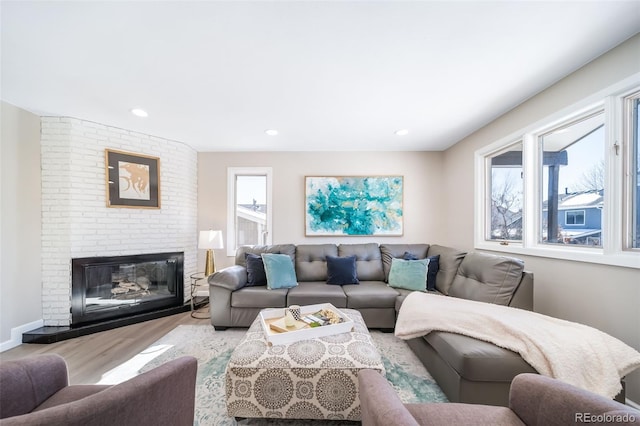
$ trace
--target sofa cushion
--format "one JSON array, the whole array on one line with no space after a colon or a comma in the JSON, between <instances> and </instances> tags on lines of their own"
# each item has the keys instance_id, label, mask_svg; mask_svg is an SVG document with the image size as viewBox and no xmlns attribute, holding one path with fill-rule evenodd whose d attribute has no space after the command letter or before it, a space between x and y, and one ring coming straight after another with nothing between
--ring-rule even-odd
<instances>
[{"instance_id":1,"label":"sofa cushion","mask_svg":"<svg viewBox=\"0 0 640 426\"><path fill-rule=\"evenodd\" d=\"M231 293L231 307L238 308L253 308L276 307L287 307L287 289L276 289L270 290L265 287L258 286L256 287L245 287Z\"/></svg>"},{"instance_id":2,"label":"sofa cushion","mask_svg":"<svg viewBox=\"0 0 640 426\"><path fill-rule=\"evenodd\" d=\"M426 291L427 285L427 272L429 263L428 259L413 260L395 259L392 259L392 266L389 275L389 286L395 288L401 288L414 291Z\"/></svg>"},{"instance_id":3,"label":"sofa cushion","mask_svg":"<svg viewBox=\"0 0 640 426\"><path fill-rule=\"evenodd\" d=\"M429 244L381 244L379 247L383 263L383 267L385 276L385 281L388 281L388 277L390 270L393 257L394 258L403 258L405 252L407 252L414 255L417 259L426 258L429 247Z\"/></svg>"},{"instance_id":4,"label":"sofa cushion","mask_svg":"<svg viewBox=\"0 0 640 426\"><path fill-rule=\"evenodd\" d=\"M446 295L448 295L454 278L462 261L465 256L466 252L461 251L453 248L437 245L430 245L428 252L428 256L434 256L439 255L439 267L436 279L436 290Z\"/></svg>"},{"instance_id":5,"label":"sofa cushion","mask_svg":"<svg viewBox=\"0 0 640 426\"><path fill-rule=\"evenodd\" d=\"M291 288L298 285L293 262L288 255L282 254L263 253L262 255L267 279L267 288L272 289Z\"/></svg>"},{"instance_id":6,"label":"sofa cushion","mask_svg":"<svg viewBox=\"0 0 640 426\"><path fill-rule=\"evenodd\" d=\"M351 256L343 257L327 256L327 284L340 285L359 284L356 268L356 256Z\"/></svg>"},{"instance_id":7,"label":"sofa cushion","mask_svg":"<svg viewBox=\"0 0 640 426\"><path fill-rule=\"evenodd\" d=\"M283 244L279 245L267 245L245 246L238 247L236 251L235 262L236 265L246 266L245 255L246 253L250 253L260 255L263 253L286 254L290 256L293 263L295 260L296 250L296 246L292 244Z\"/></svg>"},{"instance_id":8,"label":"sofa cushion","mask_svg":"<svg viewBox=\"0 0 640 426\"><path fill-rule=\"evenodd\" d=\"M355 255L356 259L357 276L359 280L378 281L383 281L385 278L380 249L376 243L369 243L365 244L342 244L338 246L338 256L345 257Z\"/></svg>"},{"instance_id":9,"label":"sofa cushion","mask_svg":"<svg viewBox=\"0 0 640 426\"><path fill-rule=\"evenodd\" d=\"M246 253L245 258L247 274L247 286L267 286L267 280L263 261L261 256L254 254L250 253Z\"/></svg>"},{"instance_id":10,"label":"sofa cushion","mask_svg":"<svg viewBox=\"0 0 640 426\"><path fill-rule=\"evenodd\" d=\"M311 244L309 245L298 245L296 249L295 262L296 274L299 282L308 281L326 281L327 277L327 269L326 260L327 256L338 256L338 247L334 244Z\"/></svg>"},{"instance_id":11,"label":"sofa cushion","mask_svg":"<svg viewBox=\"0 0 640 426\"><path fill-rule=\"evenodd\" d=\"M462 262L449 290L449 296L503 305L508 305L521 280L524 267L524 262L518 259L476 252L472 252L466 255Z\"/></svg>"},{"instance_id":12,"label":"sofa cushion","mask_svg":"<svg viewBox=\"0 0 640 426\"><path fill-rule=\"evenodd\" d=\"M329 285L323 281L321 282L300 282L298 286L289 290L287 297L287 306L294 304L302 306L323 303L330 303L338 308L347 308L347 297L342 289L349 287L360 287L358 286L341 286Z\"/></svg>"},{"instance_id":13,"label":"sofa cushion","mask_svg":"<svg viewBox=\"0 0 640 426\"><path fill-rule=\"evenodd\" d=\"M403 289L396 289L394 290L398 291L399 295L396 300L395 307L395 312L399 312L403 302L408 295L414 291ZM436 290L436 291L429 293L432 294L444 296Z\"/></svg>"},{"instance_id":14,"label":"sofa cushion","mask_svg":"<svg viewBox=\"0 0 640 426\"><path fill-rule=\"evenodd\" d=\"M453 369L457 371L460 376L467 380L476 381L509 382L518 374L526 372L537 373L520 355L512 351L501 348L493 344L458 334L443 332L432 332L423 337Z\"/></svg>"},{"instance_id":15,"label":"sofa cushion","mask_svg":"<svg viewBox=\"0 0 640 426\"><path fill-rule=\"evenodd\" d=\"M394 308L396 300L399 294L397 290L387 286L383 281L361 281L359 286L343 286L342 288L347 297L347 307L355 309L370 308Z\"/></svg>"}]
</instances>

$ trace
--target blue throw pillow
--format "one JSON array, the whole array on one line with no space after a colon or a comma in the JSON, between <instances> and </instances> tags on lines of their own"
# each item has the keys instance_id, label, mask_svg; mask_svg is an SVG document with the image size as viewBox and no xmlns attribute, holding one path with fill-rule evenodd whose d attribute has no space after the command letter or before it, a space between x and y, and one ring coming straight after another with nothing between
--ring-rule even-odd
<instances>
[{"instance_id":1,"label":"blue throw pillow","mask_svg":"<svg viewBox=\"0 0 640 426\"><path fill-rule=\"evenodd\" d=\"M415 291L426 291L427 272L429 261L428 259L410 260L398 259L394 258L392 261L389 277L389 287L398 288Z\"/></svg>"},{"instance_id":2,"label":"blue throw pillow","mask_svg":"<svg viewBox=\"0 0 640 426\"><path fill-rule=\"evenodd\" d=\"M267 282L267 288L270 289L291 288L298 285L293 262L290 256L285 254L279 254L263 253L262 257L264 264Z\"/></svg>"},{"instance_id":3,"label":"blue throw pillow","mask_svg":"<svg viewBox=\"0 0 640 426\"><path fill-rule=\"evenodd\" d=\"M426 257L429 261L427 275L427 291L436 291L436 283L437 273L439 269L439 261L440 255L436 255L434 256ZM417 260L418 258L410 252L405 252L403 256L403 260Z\"/></svg>"},{"instance_id":4,"label":"blue throw pillow","mask_svg":"<svg viewBox=\"0 0 640 426\"><path fill-rule=\"evenodd\" d=\"M345 257L326 256L327 264L327 284L343 285L348 284L359 284L359 281L357 277L356 264L356 255Z\"/></svg>"},{"instance_id":5,"label":"blue throw pillow","mask_svg":"<svg viewBox=\"0 0 640 426\"><path fill-rule=\"evenodd\" d=\"M247 282L246 286L267 286L267 279L262 258L260 255L250 253L246 253L245 258L247 274Z\"/></svg>"}]
</instances>

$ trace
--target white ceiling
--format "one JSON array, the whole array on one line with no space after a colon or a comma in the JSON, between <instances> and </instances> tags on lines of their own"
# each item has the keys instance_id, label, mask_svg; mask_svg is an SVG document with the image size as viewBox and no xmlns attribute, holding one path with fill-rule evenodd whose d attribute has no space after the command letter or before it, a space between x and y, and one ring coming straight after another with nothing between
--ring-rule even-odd
<instances>
[{"instance_id":1,"label":"white ceiling","mask_svg":"<svg viewBox=\"0 0 640 426\"><path fill-rule=\"evenodd\" d=\"M41 2L1 1L2 44L1 97L5 101L38 114L70 116L184 142L199 151L288 150L442 150L640 31L640 1L470 2L402 1L299 1L99 2L91 1ZM134 106L146 109L150 117L139 118L129 114ZM279 136L266 136L264 129L279 129ZM405 128L411 132L401 138L393 132Z\"/></svg>"}]
</instances>

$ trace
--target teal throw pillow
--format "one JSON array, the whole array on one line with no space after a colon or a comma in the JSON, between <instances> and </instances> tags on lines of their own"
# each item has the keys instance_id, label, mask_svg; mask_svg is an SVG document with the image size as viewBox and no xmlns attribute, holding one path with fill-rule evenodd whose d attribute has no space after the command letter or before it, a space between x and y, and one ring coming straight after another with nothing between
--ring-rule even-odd
<instances>
[{"instance_id":1,"label":"teal throw pillow","mask_svg":"<svg viewBox=\"0 0 640 426\"><path fill-rule=\"evenodd\" d=\"M267 288L270 289L291 288L298 285L293 262L290 256L285 254L279 254L263 253L262 255L267 283Z\"/></svg>"},{"instance_id":2,"label":"teal throw pillow","mask_svg":"<svg viewBox=\"0 0 640 426\"><path fill-rule=\"evenodd\" d=\"M393 258L388 281L390 287L416 291L426 291L426 281L429 262L429 259L407 260Z\"/></svg>"}]
</instances>

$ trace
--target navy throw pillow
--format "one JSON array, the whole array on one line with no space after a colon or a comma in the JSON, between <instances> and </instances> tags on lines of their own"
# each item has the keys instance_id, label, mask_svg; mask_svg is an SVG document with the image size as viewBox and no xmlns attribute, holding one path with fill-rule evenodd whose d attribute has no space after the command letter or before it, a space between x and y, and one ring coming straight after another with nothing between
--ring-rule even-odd
<instances>
[{"instance_id":1,"label":"navy throw pillow","mask_svg":"<svg viewBox=\"0 0 640 426\"><path fill-rule=\"evenodd\" d=\"M357 277L356 264L356 256L341 257L329 256L326 257L327 263L327 284L343 285L348 284L359 284L359 281Z\"/></svg>"},{"instance_id":2,"label":"navy throw pillow","mask_svg":"<svg viewBox=\"0 0 640 426\"><path fill-rule=\"evenodd\" d=\"M267 279L265 271L262 257L259 255L249 253L245 253L245 257L247 273L247 282L246 286L267 286Z\"/></svg>"},{"instance_id":3,"label":"navy throw pillow","mask_svg":"<svg viewBox=\"0 0 640 426\"><path fill-rule=\"evenodd\" d=\"M403 256L403 259L406 260L418 260L418 257L413 254L409 252L405 252Z\"/></svg>"},{"instance_id":4,"label":"navy throw pillow","mask_svg":"<svg viewBox=\"0 0 640 426\"><path fill-rule=\"evenodd\" d=\"M427 291L436 291L436 281L437 273L439 269L439 259L440 255L436 255L428 257L429 261L427 273ZM403 260L419 260L416 256L409 252L405 252L403 256Z\"/></svg>"},{"instance_id":5,"label":"navy throw pillow","mask_svg":"<svg viewBox=\"0 0 640 426\"><path fill-rule=\"evenodd\" d=\"M431 256L427 257L429 260L427 275L427 291L436 291L436 279L439 268L439 261L440 255Z\"/></svg>"}]
</instances>

